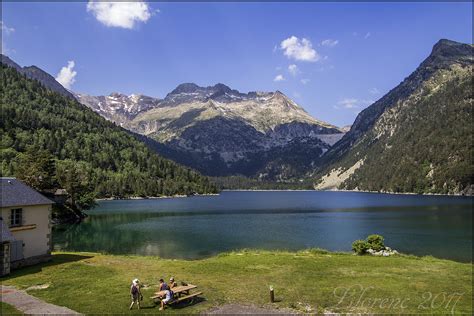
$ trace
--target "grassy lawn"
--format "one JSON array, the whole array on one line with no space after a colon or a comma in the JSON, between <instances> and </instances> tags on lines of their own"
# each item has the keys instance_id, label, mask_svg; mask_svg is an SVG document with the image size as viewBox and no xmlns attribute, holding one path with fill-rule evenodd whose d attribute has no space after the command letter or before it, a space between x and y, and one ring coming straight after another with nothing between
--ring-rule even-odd
<instances>
[{"instance_id":1,"label":"grassy lawn","mask_svg":"<svg viewBox=\"0 0 474 316\"><path fill-rule=\"evenodd\" d=\"M0 303L0 309L1 315L23 315L23 313L19 311L12 306L8 304L1 302Z\"/></svg>"},{"instance_id":2,"label":"grassy lawn","mask_svg":"<svg viewBox=\"0 0 474 316\"><path fill-rule=\"evenodd\" d=\"M156 257L120 256L85 253L55 253L52 262L15 271L1 282L6 285L13 285L23 289L36 285L49 285L46 289L28 290L29 293L51 303L65 306L82 313L159 313L158 309L149 298L155 289L159 279L174 276L178 282L184 281L198 285L204 300L192 305L169 308L163 313L196 313L226 303L250 304L278 308L291 308L302 311L313 312L333 311L339 312L408 313L439 313L472 314L472 264L460 263L428 257L420 258L409 256L386 257L356 256L355 255L316 251L290 252L248 251L230 253L207 259L194 261L161 259ZM145 286L142 310L128 311L130 281L137 276ZM277 303L269 303L269 285L274 286Z\"/></svg>"}]
</instances>

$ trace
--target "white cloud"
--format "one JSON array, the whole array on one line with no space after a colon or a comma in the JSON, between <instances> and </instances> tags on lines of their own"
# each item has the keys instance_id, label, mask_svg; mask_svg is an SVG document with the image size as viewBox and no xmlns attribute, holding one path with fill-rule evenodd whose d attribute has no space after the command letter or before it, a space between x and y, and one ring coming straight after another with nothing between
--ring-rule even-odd
<instances>
[{"instance_id":1,"label":"white cloud","mask_svg":"<svg viewBox=\"0 0 474 316\"><path fill-rule=\"evenodd\" d=\"M305 85L310 82L310 79L306 78L304 78L300 80L301 83Z\"/></svg>"},{"instance_id":2,"label":"white cloud","mask_svg":"<svg viewBox=\"0 0 474 316\"><path fill-rule=\"evenodd\" d=\"M288 70L291 75L295 76L299 74L300 72L299 68L294 64L292 64L288 66Z\"/></svg>"},{"instance_id":3,"label":"white cloud","mask_svg":"<svg viewBox=\"0 0 474 316\"><path fill-rule=\"evenodd\" d=\"M338 105L342 106L344 108L348 108L348 109L357 107L358 99L352 98L346 98L338 102Z\"/></svg>"},{"instance_id":4,"label":"white cloud","mask_svg":"<svg viewBox=\"0 0 474 316\"><path fill-rule=\"evenodd\" d=\"M76 75L77 75L77 72L72 69L76 66L74 61L68 61L68 62L67 66L62 67L60 71L55 79L64 87L68 89L70 89L73 84L74 84Z\"/></svg>"},{"instance_id":5,"label":"white cloud","mask_svg":"<svg viewBox=\"0 0 474 316\"><path fill-rule=\"evenodd\" d=\"M338 102L338 106L335 106L336 109L340 109L341 107L345 109L357 109L366 107L374 102L373 100L360 99L352 98L344 98Z\"/></svg>"},{"instance_id":6,"label":"white cloud","mask_svg":"<svg viewBox=\"0 0 474 316\"><path fill-rule=\"evenodd\" d=\"M2 33L2 37L5 33L5 35L9 35L15 31L15 29L11 27L9 27L2 21L0 21L0 25Z\"/></svg>"},{"instance_id":7,"label":"white cloud","mask_svg":"<svg viewBox=\"0 0 474 316\"><path fill-rule=\"evenodd\" d=\"M372 94L380 94L380 91L376 88L375 87L370 89L369 88L369 93Z\"/></svg>"},{"instance_id":8,"label":"white cloud","mask_svg":"<svg viewBox=\"0 0 474 316\"><path fill-rule=\"evenodd\" d=\"M16 52L15 51L15 50L8 47L6 42L5 40L9 35L15 31L15 29L11 27L9 27L2 21L0 21L1 33L1 53L6 55L10 55Z\"/></svg>"},{"instance_id":9,"label":"white cloud","mask_svg":"<svg viewBox=\"0 0 474 316\"><path fill-rule=\"evenodd\" d=\"M368 39L371 35L371 33L369 32L367 32L364 37L364 39Z\"/></svg>"},{"instance_id":10,"label":"white cloud","mask_svg":"<svg viewBox=\"0 0 474 316\"><path fill-rule=\"evenodd\" d=\"M87 5L87 11L92 13L98 21L109 27L119 27L128 29L132 29L137 22L147 22L152 15L150 8L147 3L143 1L129 2L118 2L96 1L90 0Z\"/></svg>"},{"instance_id":11,"label":"white cloud","mask_svg":"<svg viewBox=\"0 0 474 316\"><path fill-rule=\"evenodd\" d=\"M301 61L305 61L314 62L320 59L319 54L312 47L312 43L308 39L304 38L300 39L295 36L292 36L282 41L280 45L280 49L284 51L284 55L291 59Z\"/></svg>"},{"instance_id":12,"label":"white cloud","mask_svg":"<svg viewBox=\"0 0 474 316\"><path fill-rule=\"evenodd\" d=\"M338 40L328 39L324 40L321 43L322 46L331 47L332 47L336 46L339 42Z\"/></svg>"},{"instance_id":13,"label":"white cloud","mask_svg":"<svg viewBox=\"0 0 474 316\"><path fill-rule=\"evenodd\" d=\"M284 76L280 74L276 76L273 80L274 82L278 82L283 81L286 79L283 77Z\"/></svg>"}]
</instances>

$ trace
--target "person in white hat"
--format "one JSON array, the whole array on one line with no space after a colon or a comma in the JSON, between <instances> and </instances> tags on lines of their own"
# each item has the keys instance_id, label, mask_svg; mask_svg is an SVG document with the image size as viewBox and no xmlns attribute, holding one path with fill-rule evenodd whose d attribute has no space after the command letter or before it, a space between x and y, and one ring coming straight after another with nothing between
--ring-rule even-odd
<instances>
[{"instance_id":1,"label":"person in white hat","mask_svg":"<svg viewBox=\"0 0 474 316\"><path fill-rule=\"evenodd\" d=\"M168 285L171 289L177 286L177 284L174 279L174 277L170 277Z\"/></svg>"},{"instance_id":2,"label":"person in white hat","mask_svg":"<svg viewBox=\"0 0 474 316\"><path fill-rule=\"evenodd\" d=\"M138 279L134 279L131 286L130 291L132 302L129 309L131 310L133 307L134 303L137 303L138 309L140 309L140 301L142 298L142 296L140 290L140 283Z\"/></svg>"}]
</instances>

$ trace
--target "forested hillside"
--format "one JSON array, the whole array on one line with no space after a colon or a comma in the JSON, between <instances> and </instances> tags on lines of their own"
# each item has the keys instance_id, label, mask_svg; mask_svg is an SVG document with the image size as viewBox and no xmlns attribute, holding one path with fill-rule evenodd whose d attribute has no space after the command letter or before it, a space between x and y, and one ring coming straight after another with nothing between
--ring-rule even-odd
<instances>
[{"instance_id":1,"label":"forested hillside","mask_svg":"<svg viewBox=\"0 0 474 316\"><path fill-rule=\"evenodd\" d=\"M360 113L350 131L324 157L330 163L322 172L316 185L317 189L341 189L400 192L457 194L472 194L471 186L474 169L472 162L473 152L473 113L472 102L474 97L472 88L473 76L472 72L473 46L442 39L433 48L431 55L408 77L399 85L378 101Z\"/></svg>"},{"instance_id":2,"label":"forested hillside","mask_svg":"<svg viewBox=\"0 0 474 316\"><path fill-rule=\"evenodd\" d=\"M0 126L1 140L2 176L15 176L41 189L49 189L59 187L65 188L69 191L88 190L96 197L152 196L216 192L216 188L207 179L196 172L160 157L121 128L106 120L85 106L72 99L47 89L38 82L27 78L14 69L1 64L1 122Z\"/></svg>"}]
</instances>

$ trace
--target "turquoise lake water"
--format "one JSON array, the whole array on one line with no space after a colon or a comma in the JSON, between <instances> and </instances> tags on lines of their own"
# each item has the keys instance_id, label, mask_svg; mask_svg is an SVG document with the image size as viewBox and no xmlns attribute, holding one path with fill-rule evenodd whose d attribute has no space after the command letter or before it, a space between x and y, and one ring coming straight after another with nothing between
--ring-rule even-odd
<instances>
[{"instance_id":1,"label":"turquoise lake water","mask_svg":"<svg viewBox=\"0 0 474 316\"><path fill-rule=\"evenodd\" d=\"M246 248L298 250L317 247L335 251L350 251L352 242L357 239L363 239L370 234L380 234L384 236L387 245L404 253L419 255L427 255L467 262L472 262L472 213L473 197L401 195L349 192L283 191L226 191L217 196L200 196L184 198L100 201L97 207L88 212L89 217L80 224L55 228L53 232L54 250L86 251L123 254L155 255L166 258L198 259L233 250Z\"/></svg>"}]
</instances>

